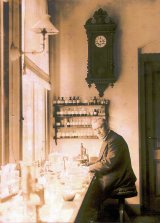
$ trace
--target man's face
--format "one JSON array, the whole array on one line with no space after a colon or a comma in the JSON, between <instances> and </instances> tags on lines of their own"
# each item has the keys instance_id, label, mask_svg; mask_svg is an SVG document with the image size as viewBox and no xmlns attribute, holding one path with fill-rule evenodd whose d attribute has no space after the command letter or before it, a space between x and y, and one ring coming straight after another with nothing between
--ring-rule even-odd
<instances>
[{"instance_id":1,"label":"man's face","mask_svg":"<svg viewBox=\"0 0 160 223\"><path fill-rule=\"evenodd\" d=\"M94 123L93 122L92 127L95 133L100 140L102 140L106 137L107 133L107 131L106 127L104 123L100 123L96 122L98 123Z\"/></svg>"}]
</instances>

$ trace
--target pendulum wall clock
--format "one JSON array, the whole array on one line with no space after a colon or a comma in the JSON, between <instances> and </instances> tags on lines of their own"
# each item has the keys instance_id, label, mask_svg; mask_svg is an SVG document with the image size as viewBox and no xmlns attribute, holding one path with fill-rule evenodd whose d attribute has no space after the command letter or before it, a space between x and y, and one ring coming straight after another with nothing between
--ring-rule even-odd
<instances>
[{"instance_id":1,"label":"pendulum wall clock","mask_svg":"<svg viewBox=\"0 0 160 223\"><path fill-rule=\"evenodd\" d=\"M114 72L114 35L116 27L115 23L108 16L107 12L100 8L99 10L94 12L93 18L88 19L85 24L84 27L85 27L88 41L88 64L87 68L88 68L86 80L88 84L89 88L94 83L99 93L99 95L101 98L104 94L105 89L110 85L113 86L113 85L116 80Z\"/></svg>"}]
</instances>

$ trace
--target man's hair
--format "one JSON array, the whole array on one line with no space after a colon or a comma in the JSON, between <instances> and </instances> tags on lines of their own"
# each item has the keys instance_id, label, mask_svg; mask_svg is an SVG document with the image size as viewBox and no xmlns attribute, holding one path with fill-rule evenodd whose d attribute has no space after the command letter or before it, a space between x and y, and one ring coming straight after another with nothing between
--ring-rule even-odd
<instances>
[{"instance_id":1,"label":"man's hair","mask_svg":"<svg viewBox=\"0 0 160 223\"><path fill-rule=\"evenodd\" d=\"M109 126L107 120L101 117L96 118L92 119L92 127L94 124L98 124L99 128L101 126L105 126L108 130Z\"/></svg>"}]
</instances>

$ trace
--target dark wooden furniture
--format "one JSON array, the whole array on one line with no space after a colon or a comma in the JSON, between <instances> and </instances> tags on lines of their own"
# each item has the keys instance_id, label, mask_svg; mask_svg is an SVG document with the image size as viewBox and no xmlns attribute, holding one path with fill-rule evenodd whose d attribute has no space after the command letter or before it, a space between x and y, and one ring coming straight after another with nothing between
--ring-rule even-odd
<instances>
[{"instance_id":1,"label":"dark wooden furniture","mask_svg":"<svg viewBox=\"0 0 160 223\"><path fill-rule=\"evenodd\" d=\"M130 186L132 187L118 188L112 192L110 196L109 195L109 198L107 194L107 198L116 199L118 199L118 203L119 207L118 206L119 212L119 221L120 223L124 223L125 221L125 215L127 215L125 208L125 199L128 198L129 198L137 196L137 191L135 186Z\"/></svg>"},{"instance_id":2,"label":"dark wooden furniture","mask_svg":"<svg viewBox=\"0 0 160 223\"><path fill-rule=\"evenodd\" d=\"M99 93L100 97L104 95L104 91L109 85L113 86L113 84L116 80L114 72L114 35L116 27L115 23L112 20L108 15L107 12L100 8L100 9L94 12L93 18L89 18L86 22L84 26L85 27L88 41L88 63L87 67L88 69L86 80L88 84L89 88L94 83Z\"/></svg>"}]
</instances>

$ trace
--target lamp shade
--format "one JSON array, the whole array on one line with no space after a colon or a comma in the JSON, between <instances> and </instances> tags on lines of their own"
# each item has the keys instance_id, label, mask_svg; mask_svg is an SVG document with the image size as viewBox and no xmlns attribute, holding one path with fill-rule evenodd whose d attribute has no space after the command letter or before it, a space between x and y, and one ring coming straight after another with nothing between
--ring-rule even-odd
<instances>
[{"instance_id":1,"label":"lamp shade","mask_svg":"<svg viewBox=\"0 0 160 223\"><path fill-rule=\"evenodd\" d=\"M50 19L51 16L47 14L46 14L44 15L43 15L41 19L32 27L32 30L37 33L40 33L44 32L45 29L45 33L49 35L54 35L58 33L59 32L51 22Z\"/></svg>"}]
</instances>

